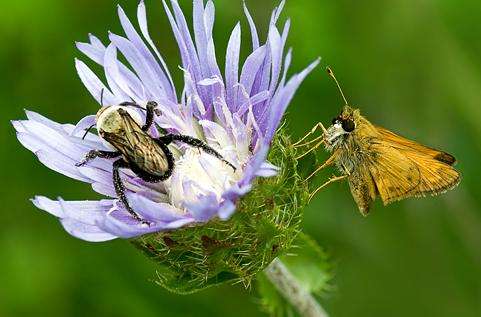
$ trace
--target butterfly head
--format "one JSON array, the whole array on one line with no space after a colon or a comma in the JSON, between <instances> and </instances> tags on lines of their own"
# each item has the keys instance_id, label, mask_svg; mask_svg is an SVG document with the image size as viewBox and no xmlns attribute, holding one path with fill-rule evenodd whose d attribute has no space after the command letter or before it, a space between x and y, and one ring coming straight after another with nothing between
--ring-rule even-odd
<instances>
[{"instance_id":1,"label":"butterfly head","mask_svg":"<svg viewBox=\"0 0 481 317\"><path fill-rule=\"evenodd\" d=\"M359 122L360 117L360 113L358 109L353 109L349 106L345 106L340 114L332 120L332 125L326 130L325 137L326 141L331 148L335 148L341 144L353 133L354 133Z\"/></svg>"}]
</instances>

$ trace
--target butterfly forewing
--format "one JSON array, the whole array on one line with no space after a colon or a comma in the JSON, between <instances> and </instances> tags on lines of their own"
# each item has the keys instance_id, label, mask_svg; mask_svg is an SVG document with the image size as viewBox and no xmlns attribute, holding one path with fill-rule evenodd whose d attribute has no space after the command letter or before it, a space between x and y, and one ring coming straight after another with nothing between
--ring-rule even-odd
<instances>
[{"instance_id":1,"label":"butterfly forewing","mask_svg":"<svg viewBox=\"0 0 481 317\"><path fill-rule=\"evenodd\" d=\"M410 151L421 153L437 160L445 163L449 165L453 165L456 163L456 159L451 155L445 152L434 149L418 143L398 135L384 128L380 127L376 127L377 130L382 137L385 141L390 142L392 147L399 149L403 151Z\"/></svg>"},{"instance_id":2,"label":"butterfly forewing","mask_svg":"<svg viewBox=\"0 0 481 317\"><path fill-rule=\"evenodd\" d=\"M369 166L370 171L382 200L386 204L409 197L422 196L426 194L436 194L441 193L454 187L459 183L460 177L459 173L451 166L455 161L454 157L446 153L425 146L399 136L383 128L378 128L379 133L379 137L371 143Z\"/></svg>"},{"instance_id":3,"label":"butterfly forewing","mask_svg":"<svg viewBox=\"0 0 481 317\"><path fill-rule=\"evenodd\" d=\"M398 150L392 147L383 140L374 140L370 146L370 158L367 160L368 168L375 183L378 192L385 205L411 196L420 182L421 176L419 170L415 164Z\"/></svg>"}]
</instances>

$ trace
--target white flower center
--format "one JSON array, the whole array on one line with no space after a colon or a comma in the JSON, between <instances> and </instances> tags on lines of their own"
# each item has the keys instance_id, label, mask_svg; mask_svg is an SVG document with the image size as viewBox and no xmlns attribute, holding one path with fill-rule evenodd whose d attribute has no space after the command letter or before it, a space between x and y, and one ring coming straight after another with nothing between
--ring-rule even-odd
<instances>
[{"instance_id":1,"label":"white flower center","mask_svg":"<svg viewBox=\"0 0 481 317\"><path fill-rule=\"evenodd\" d=\"M166 182L166 186L169 192L170 203L174 206L180 209L184 209L186 204L196 203L203 196L215 195L218 201L221 202L223 193L240 179L241 172L235 172L229 165L215 157L195 148L188 148L183 156L176 160L176 164L173 174Z\"/></svg>"}]
</instances>

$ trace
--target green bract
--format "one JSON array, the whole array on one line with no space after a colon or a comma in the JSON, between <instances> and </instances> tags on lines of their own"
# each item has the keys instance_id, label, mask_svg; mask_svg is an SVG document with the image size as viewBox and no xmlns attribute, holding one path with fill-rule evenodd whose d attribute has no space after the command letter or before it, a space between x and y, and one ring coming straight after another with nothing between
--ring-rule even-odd
<instances>
[{"instance_id":1,"label":"green bract","mask_svg":"<svg viewBox=\"0 0 481 317\"><path fill-rule=\"evenodd\" d=\"M240 283L248 286L255 275L262 270L275 258L284 254L289 249L300 230L302 208L307 204L309 194L307 184L298 172L298 165L296 159L296 151L292 146L288 136L282 130L278 132L269 155L269 161L280 168L279 174L275 177L257 180L251 192L238 202L237 211L229 221L214 220L207 223L170 232L158 233L142 236L131 242L159 265L157 282L170 291L183 294L192 293L223 282Z\"/></svg>"}]
</instances>

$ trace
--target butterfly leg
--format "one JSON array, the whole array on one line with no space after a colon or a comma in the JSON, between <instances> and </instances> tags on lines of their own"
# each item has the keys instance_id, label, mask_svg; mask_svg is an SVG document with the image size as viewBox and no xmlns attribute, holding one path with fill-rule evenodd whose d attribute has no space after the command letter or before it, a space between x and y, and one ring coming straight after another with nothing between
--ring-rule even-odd
<instances>
[{"instance_id":1,"label":"butterfly leg","mask_svg":"<svg viewBox=\"0 0 481 317\"><path fill-rule=\"evenodd\" d=\"M310 136L316 132L319 128L321 128L323 132L323 136L325 134L326 130L322 123L320 122L314 126L309 133L308 133L302 138L300 140L293 144L294 147L301 147L309 144L315 142L313 141L306 143L301 143L304 141ZM318 139L322 137L322 136L318 138L316 139Z\"/></svg>"},{"instance_id":2,"label":"butterfly leg","mask_svg":"<svg viewBox=\"0 0 481 317\"><path fill-rule=\"evenodd\" d=\"M310 141L308 141L304 143L294 146L296 148L307 146L313 144L313 143L317 143L324 140L324 135L321 135Z\"/></svg>"},{"instance_id":3,"label":"butterfly leg","mask_svg":"<svg viewBox=\"0 0 481 317\"><path fill-rule=\"evenodd\" d=\"M337 155L331 155L331 157L330 157L321 165L312 173L306 179L306 181L313 177L314 176L320 171L325 168L331 165L335 162L336 156Z\"/></svg>"},{"instance_id":4,"label":"butterfly leg","mask_svg":"<svg viewBox=\"0 0 481 317\"><path fill-rule=\"evenodd\" d=\"M142 219L130 206L125 193L125 187L121 179L119 172L121 168L129 168L129 164L125 161L123 159L119 159L113 163L113 180L115 191L118 197L122 203L129 214L131 214L134 219L145 224L150 224Z\"/></svg>"},{"instance_id":5,"label":"butterfly leg","mask_svg":"<svg viewBox=\"0 0 481 317\"><path fill-rule=\"evenodd\" d=\"M310 153L314 151L320 146L325 143L324 139L324 136L321 136L306 144L307 145L311 143L318 141L318 139L322 138L322 140L320 141L312 147L309 150L305 152L301 155L297 157L296 156L296 160L300 160L301 159Z\"/></svg>"},{"instance_id":6,"label":"butterfly leg","mask_svg":"<svg viewBox=\"0 0 481 317\"><path fill-rule=\"evenodd\" d=\"M96 158L101 158L110 159L119 157L122 154L119 152L115 152L96 150L92 150L87 153L85 157L82 161L75 164L75 166L79 167L83 166L89 162L90 161Z\"/></svg>"},{"instance_id":7,"label":"butterfly leg","mask_svg":"<svg viewBox=\"0 0 481 317\"><path fill-rule=\"evenodd\" d=\"M347 178L349 176L347 175L343 175L341 176L332 176L329 180L319 187L312 193L311 193L309 197L309 201L311 201L314 196L321 190L327 186L335 182L343 180Z\"/></svg>"},{"instance_id":8,"label":"butterfly leg","mask_svg":"<svg viewBox=\"0 0 481 317\"><path fill-rule=\"evenodd\" d=\"M341 165L345 175L350 176L351 176L351 173L348 169L348 168L343 164Z\"/></svg>"}]
</instances>

